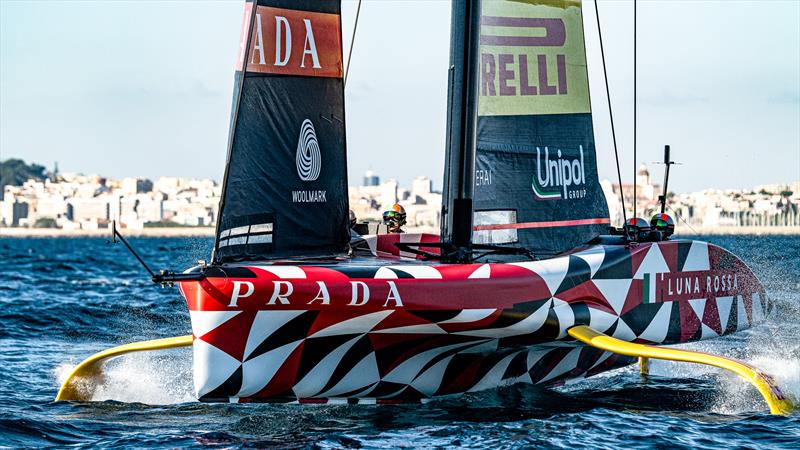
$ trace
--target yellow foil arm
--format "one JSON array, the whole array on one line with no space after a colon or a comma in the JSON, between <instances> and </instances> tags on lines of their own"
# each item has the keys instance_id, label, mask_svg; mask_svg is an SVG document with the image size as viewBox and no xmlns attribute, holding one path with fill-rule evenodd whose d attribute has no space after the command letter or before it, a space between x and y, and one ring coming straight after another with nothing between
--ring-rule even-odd
<instances>
[{"instance_id":1,"label":"yellow foil arm","mask_svg":"<svg viewBox=\"0 0 800 450\"><path fill-rule=\"evenodd\" d=\"M103 381L103 364L113 358L129 353L144 351L149 351L191 346L193 341L192 335L173 337L126 344L99 352L89 357L74 368L62 385L56 397L56 401L70 400L75 401L90 401L96 389Z\"/></svg>"},{"instance_id":2,"label":"yellow foil arm","mask_svg":"<svg viewBox=\"0 0 800 450\"><path fill-rule=\"evenodd\" d=\"M794 408L792 402L784 395L771 376L760 370L742 362L724 357L701 352L668 348L643 345L620 340L606 335L584 325L580 325L569 329L568 334L584 344L618 354L635 357L648 358L704 364L714 366L735 372L754 386L766 401L772 414L789 414Z\"/></svg>"}]
</instances>

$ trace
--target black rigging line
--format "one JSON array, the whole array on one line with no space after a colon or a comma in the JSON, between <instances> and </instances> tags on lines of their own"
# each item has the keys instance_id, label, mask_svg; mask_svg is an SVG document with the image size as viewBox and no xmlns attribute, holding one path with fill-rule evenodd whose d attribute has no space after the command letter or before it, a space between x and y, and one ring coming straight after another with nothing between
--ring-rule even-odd
<instances>
[{"instance_id":1,"label":"black rigging line","mask_svg":"<svg viewBox=\"0 0 800 450\"><path fill-rule=\"evenodd\" d=\"M594 5L595 5L596 19L598 31L605 85L608 102L608 107L610 119L612 135L618 178L621 206L622 206L623 222L623 227L627 225L626 210L625 211L624 197L619 159L617 145L611 100L608 80L604 52L598 5L597 0L595 0Z\"/></svg>"},{"instance_id":2,"label":"black rigging line","mask_svg":"<svg viewBox=\"0 0 800 450\"><path fill-rule=\"evenodd\" d=\"M153 271L139 255L134 249L116 228L116 219L112 223L112 243L116 243L117 236L122 243L126 246L129 251L138 261L144 268L149 274L153 279L157 276Z\"/></svg>"},{"instance_id":3,"label":"black rigging line","mask_svg":"<svg viewBox=\"0 0 800 450\"><path fill-rule=\"evenodd\" d=\"M696 234L694 235L700 234L679 214L671 205L667 204L666 206L686 225Z\"/></svg>"},{"instance_id":4,"label":"black rigging line","mask_svg":"<svg viewBox=\"0 0 800 450\"><path fill-rule=\"evenodd\" d=\"M363 1L359 0L358 3L353 32L351 40L351 44L349 50L347 64L344 77L343 83L345 86L348 78L350 65L356 34L358 22L362 2Z\"/></svg>"},{"instance_id":5,"label":"black rigging line","mask_svg":"<svg viewBox=\"0 0 800 450\"><path fill-rule=\"evenodd\" d=\"M634 17L633 24L633 167L634 171L633 186L633 217L635 218L637 214L637 183L638 185L637 168L637 1L633 0Z\"/></svg>"}]
</instances>

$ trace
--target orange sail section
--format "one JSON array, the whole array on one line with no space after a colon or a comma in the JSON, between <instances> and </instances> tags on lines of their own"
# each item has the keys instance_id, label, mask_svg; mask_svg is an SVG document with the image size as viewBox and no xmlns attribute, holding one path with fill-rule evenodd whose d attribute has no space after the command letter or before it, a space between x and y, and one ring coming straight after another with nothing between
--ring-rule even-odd
<instances>
[{"instance_id":1,"label":"orange sail section","mask_svg":"<svg viewBox=\"0 0 800 450\"><path fill-rule=\"evenodd\" d=\"M246 6L243 28L251 25L255 27L252 33L243 32L236 69L241 70L246 49L246 36L251 33L250 51L246 71L273 74L339 78L343 77L340 29L340 15L334 14L260 6L257 7L255 21L250 16L250 7Z\"/></svg>"}]
</instances>

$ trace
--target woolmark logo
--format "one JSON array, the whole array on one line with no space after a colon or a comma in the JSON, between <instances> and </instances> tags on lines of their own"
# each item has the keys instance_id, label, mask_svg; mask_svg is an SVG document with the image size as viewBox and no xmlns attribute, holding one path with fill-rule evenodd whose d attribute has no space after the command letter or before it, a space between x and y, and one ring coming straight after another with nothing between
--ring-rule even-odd
<instances>
[{"instance_id":1,"label":"woolmark logo","mask_svg":"<svg viewBox=\"0 0 800 450\"><path fill-rule=\"evenodd\" d=\"M578 199L587 196L585 187L586 181L583 146L579 146L579 157L573 158L562 157L562 150L557 150L552 161L550 151L546 146L543 150L536 146L537 157L536 162L537 168L532 180L532 188L537 199L544 200Z\"/></svg>"},{"instance_id":2,"label":"woolmark logo","mask_svg":"<svg viewBox=\"0 0 800 450\"><path fill-rule=\"evenodd\" d=\"M298 176L304 181L313 181L317 180L320 174L321 166L321 154L317 138L313 124L309 119L305 119L301 126L296 155L296 163Z\"/></svg>"}]
</instances>

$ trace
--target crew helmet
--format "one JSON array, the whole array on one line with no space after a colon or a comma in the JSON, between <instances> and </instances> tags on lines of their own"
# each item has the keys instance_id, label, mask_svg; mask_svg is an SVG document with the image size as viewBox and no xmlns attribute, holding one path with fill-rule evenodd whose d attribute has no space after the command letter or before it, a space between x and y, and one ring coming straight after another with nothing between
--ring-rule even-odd
<instances>
[{"instance_id":1,"label":"crew helmet","mask_svg":"<svg viewBox=\"0 0 800 450\"><path fill-rule=\"evenodd\" d=\"M349 223L350 228L352 228L356 225L357 221L357 219L355 213L351 210L349 210Z\"/></svg>"},{"instance_id":2,"label":"crew helmet","mask_svg":"<svg viewBox=\"0 0 800 450\"><path fill-rule=\"evenodd\" d=\"M395 203L391 208L383 213L383 223L392 228L399 228L406 224L406 213L404 208L399 204Z\"/></svg>"},{"instance_id":3,"label":"crew helmet","mask_svg":"<svg viewBox=\"0 0 800 450\"><path fill-rule=\"evenodd\" d=\"M654 229L660 231L665 239L672 235L674 233L675 225L674 220L668 214L662 213L658 213L653 216L650 221L650 226Z\"/></svg>"},{"instance_id":4,"label":"crew helmet","mask_svg":"<svg viewBox=\"0 0 800 450\"><path fill-rule=\"evenodd\" d=\"M629 238L634 241L647 241L651 230L650 222L649 224L645 219L637 217L629 218L626 227L626 231Z\"/></svg>"}]
</instances>

